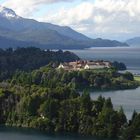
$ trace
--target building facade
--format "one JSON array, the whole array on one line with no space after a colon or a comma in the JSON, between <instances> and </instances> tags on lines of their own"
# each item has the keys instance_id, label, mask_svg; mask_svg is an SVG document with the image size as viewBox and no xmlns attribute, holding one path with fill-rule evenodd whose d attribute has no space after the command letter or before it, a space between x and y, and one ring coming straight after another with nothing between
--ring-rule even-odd
<instances>
[{"instance_id":1,"label":"building facade","mask_svg":"<svg viewBox=\"0 0 140 140\"><path fill-rule=\"evenodd\" d=\"M62 69L70 71L82 70L86 69L84 70L93 69L97 69L110 68L111 66L111 62L107 61L74 61L76 62L62 63L60 64L58 68L58 69Z\"/></svg>"}]
</instances>

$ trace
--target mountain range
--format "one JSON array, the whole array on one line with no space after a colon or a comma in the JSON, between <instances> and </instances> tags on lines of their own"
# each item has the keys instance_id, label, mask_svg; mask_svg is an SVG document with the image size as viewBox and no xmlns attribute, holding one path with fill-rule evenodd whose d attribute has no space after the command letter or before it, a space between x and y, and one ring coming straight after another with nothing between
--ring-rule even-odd
<instances>
[{"instance_id":1,"label":"mountain range","mask_svg":"<svg viewBox=\"0 0 140 140\"><path fill-rule=\"evenodd\" d=\"M124 46L128 46L128 44L127 43L123 43L115 40L110 40L98 38L96 39L92 39L82 34L77 32L71 28L66 26L60 26L49 23L41 22L39 22L33 19L29 19L18 16L13 10L5 7L0 6L0 48L17 47L34 46L47 49L82 49L92 47L109 47Z\"/></svg>"},{"instance_id":2,"label":"mountain range","mask_svg":"<svg viewBox=\"0 0 140 140\"><path fill-rule=\"evenodd\" d=\"M140 37L135 37L130 39L129 39L125 42L131 46L140 46Z\"/></svg>"}]
</instances>

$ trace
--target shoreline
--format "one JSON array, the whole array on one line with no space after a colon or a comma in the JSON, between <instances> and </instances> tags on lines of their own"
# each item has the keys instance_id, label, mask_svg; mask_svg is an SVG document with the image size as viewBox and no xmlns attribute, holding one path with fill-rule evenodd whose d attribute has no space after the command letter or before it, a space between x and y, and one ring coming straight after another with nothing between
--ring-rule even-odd
<instances>
[{"instance_id":1,"label":"shoreline","mask_svg":"<svg viewBox=\"0 0 140 140\"><path fill-rule=\"evenodd\" d=\"M46 133L46 132L35 129L29 128L14 127L6 126L0 126L0 130L1 129L7 132L15 132L17 135L17 133L21 133L22 131L22 134L30 136L32 135L33 136L42 136L46 139L44 140L47 140L48 137L49 139L50 140L50 138L58 138L56 137L60 138L59 140L61 139L64 140L65 137L67 140L68 136L69 138L68 140L74 139L78 139L77 138L81 140L85 139L90 140L95 140L93 139L98 140L118 140L116 139L109 139L108 137L108 139L96 137L95 136L83 135L75 133L63 132L65 133L54 133L56 132Z\"/></svg>"}]
</instances>

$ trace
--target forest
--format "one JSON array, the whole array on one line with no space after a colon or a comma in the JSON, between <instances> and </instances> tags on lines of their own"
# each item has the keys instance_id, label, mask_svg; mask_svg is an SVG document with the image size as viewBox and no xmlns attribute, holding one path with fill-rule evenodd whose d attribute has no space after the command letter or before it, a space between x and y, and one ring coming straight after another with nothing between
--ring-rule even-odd
<instances>
[{"instance_id":1,"label":"forest","mask_svg":"<svg viewBox=\"0 0 140 140\"><path fill-rule=\"evenodd\" d=\"M42 66L48 65L51 62L55 62L56 64L62 62L68 62L75 61L80 59L79 57L72 53L67 51L63 52L62 50L55 51L47 50L42 50L39 48L32 47L29 47L25 48L19 48L15 49L11 48L5 49L7 50L0 49L0 81L7 79L13 75L17 70L26 71L32 71L32 70L40 68Z\"/></svg>"},{"instance_id":2,"label":"forest","mask_svg":"<svg viewBox=\"0 0 140 140\"><path fill-rule=\"evenodd\" d=\"M134 111L132 119L128 122L121 106L119 110L114 110L113 105L110 98L106 99L100 95L97 100L92 100L89 93L85 90L81 95L75 90L67 86L63 87L49 88L37 86L36 85L28 86L29 85L24 86L14 85L6 83L1 83L0 86L1 87L0 92L0 124L15 127L20 127L33 128L48 132L58 132L60 133L65 132L78 133L84 135L91 135L106 138L117 138L121 140L133 140L136 136L140 134L140 114L138 114Z\"/></svg>"},{"instance_id":3,"label":"forest","mask_svg":"<svg viewBox=\"0 0 140 140\"><path fill-rule=\"evenodd\" d=\"M34 70L30 72L20 71L16 71L13 76L9 81L14 84L27 85L38 85L43 87L54 88L58 86L62 87L64 86L68 86L74 89L78 90L82 90L86 89L91 90L113 90L126 89L130 89L137 88L139 85L140 84L136 81L135 80L133 75L129 72L123 73L123 74L118 72L115 67L109 68L100 69L90 70L70 71L66 71L62 69L60 69L54 68L54 64L53 63L46 66L39 68L41 69Z\"/></svg>"},{"instance_id":4,"label":"forest","mask_svg":"<svg viewBox=\"0 0 140 140\"><path fill-rule=\"evenodd\" d=\"M37 129L48 132L65 132L78 133L84 135L91 135L106 138L116 138L122 140L134 140L136 136L140 135L140 114L134 111L131 121L127 119L121 106L119 110L114 109L110 98L106 99L100 95L97 100L91 99L89 92L91 90L112 90L134 88L138 87L139 83L135 81L134 77L131 73L127 72L123 74L119 73L115 67L95 70L69 71L65 71L62 69L57 69L58 63L68 61L66 62L74 61L81 58L72 53L60 51L51 51L49 50L45 51L35 48L18 48L17 50L9 49L0 51L1 81L0 84L0 124L3 125L15 127L24 127Z\"/></svg>"}]
</instances>

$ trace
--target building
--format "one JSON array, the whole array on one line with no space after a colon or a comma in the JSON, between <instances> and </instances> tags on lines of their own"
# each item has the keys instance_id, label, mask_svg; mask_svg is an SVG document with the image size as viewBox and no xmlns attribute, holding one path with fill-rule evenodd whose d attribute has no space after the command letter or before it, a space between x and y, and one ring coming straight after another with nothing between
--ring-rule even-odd
<instances>
[{"instance_id":1,"label":"building","mask_svg":"<svg viewBox=\"0 0 140 140\"><path fill-rule=\"evenodd\" d=\"M62 63L59 65L58 69L62 69L70 71L74 71L75 69L75 71L80 70L87 69L85 70L90 69L97 69L110 68L111 66L111 62L107 61L74 61L76 62Z\"/></svg>"},{"instance_id":2,"label":"building","mask_svg":"<svg viewBox=\"0 0 140 140\"><path fill-rule=\"evenodd\" d=\"M71 65L68 64L70 63L62 63L64 64L61 63L58 68L59 69L69 70L73 70L73 66Z\"/></svg>"},{"instance_id":3,"label":"building","mask_svg":"<svg viewBox=\"0 0 140 140\"><path fill-rule=\"evenodd\" d=\"M111 63L107 61L88 61L84 68L85 69L97 69L110 68L111 67Z\"/></svg>"}]
</instances>

